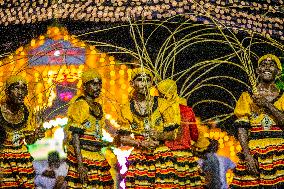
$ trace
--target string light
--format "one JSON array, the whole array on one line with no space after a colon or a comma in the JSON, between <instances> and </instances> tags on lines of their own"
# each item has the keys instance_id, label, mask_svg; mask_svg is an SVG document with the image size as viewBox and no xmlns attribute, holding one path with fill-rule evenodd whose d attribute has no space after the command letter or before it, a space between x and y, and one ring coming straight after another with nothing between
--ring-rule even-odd
<instances>
[{"instance_id":1,"label":"string light","mask_svg":"<svg viewBox=\"0 0 284 189\"><path fill-rule=\"evenodd\" d=\"M221 23L225 23L229 26L236 26L234 20L243 22L243 25L237 25L238 28L243 28L250 29L252 24L247 21L254 20L254 25L262 24L264 26L258 26L259 29L270 35L279 35L278 32L284 21L278 18L277 13L281 11L279 7L283 7L283 1L275 1L272 7L270 0L260 2L242 1L231 3L225 0L215 1L198 1L200 2L183 0L179 1L164 1L158 0L148 1L144 0L140 1L108 1L107 6L103 4L108 0L103 0L96 4L89 3L89 1L84 1L70 0L65 2L58 1L54 1L50 4L45 2L31 2L14 3L3 1L6 6L0 10L0 23L5 25L16 24L35 23L35 22L48 20L54 18L61 19L70 18L75 20L92 21L100 22L101 21L113 22L118 21L128 21L129 18L134 19L141 19L140 15L144 15L148 19L159 19L168 18L177 14L183 15L193 21L200 20L211 22L210 16L214 18L218 18ZM258 14L259 11L264 12L268 12L270 13L259 16ZM61 32L56 28L52 33L57 34ZM269 32L269 28L275 31L276 32ZM267 27L263 23L268 23ZM189 13L195 14L189 16Z\"/></svg>"}]
</instances>

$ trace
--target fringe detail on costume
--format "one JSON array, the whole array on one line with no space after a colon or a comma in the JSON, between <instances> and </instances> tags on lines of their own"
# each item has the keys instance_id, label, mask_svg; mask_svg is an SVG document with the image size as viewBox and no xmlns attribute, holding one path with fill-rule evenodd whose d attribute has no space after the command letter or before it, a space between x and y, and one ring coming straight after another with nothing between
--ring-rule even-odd
<instances>
[{"instance_id":1,"label":"fringe detail on costume","mask_svg":"<svg viewBox=\"0 0 284 189\"><path fill-rule=\"evenodd\" d=\"M80 178L77 169L78 166L76 157L71 153L69 152L67 155L67 163L69 164L69 168L68 173L66 179L68 183L68 188L95 188L102 189L113 188L113 184L114 184L112 177L110 173L110 168L111 168L107 161L100 153L101 152L90 152L90 156L92 156L92 158L86 158L83 154L83 162L84 166L88 169L87 176L88 177L86 183L82 184L80 180Z\"/></svg>"},{"instance_id":2,"label":"fringe detail on costume","mask_svg":"<svg viewBox=\"0 0 284 189\"><path fill-rule=\"evenodd\" d=\"M265 130L261 127L253 127L251 130L250 135L250 139L252 140L256 140L270 138L284 138L284 134L283 130L282 130L278 127L273 127L266 131L267 130Z\"/></svg>"},{"instance_id":3,"label":"fringe detail on costume","mask_svg":"<svg viewBox=\"0 0 284 189\"><path fill-rule=\"evenodd\" d=\"M201 169L198 164L196 159L190 151L173 151L173 155L175 158L176 162L175 163L174 161L176 174L175 173L176 180L176 184L177 184L179 189L194 188L203 188L204 184L204 179L201 175Z\"/></svg>"},{"instance_id":4,"label":"fringe detail on costume","mask_svg":"<svg viewBox=\"0 0 284 189\"><path fill-rule=\"evenodd\" d=\"M128 158L128 170L125 175L126 179L126 188L130 189L157 188L167 188L172 189L177 188L175 182L175 169L173 164L174 160L172 152L166 147L159 147L154 151L143 151L138 149L134 149L131 154Z\"/></svg>"},{"instance_id":5,"label":"fringe detail on costume","mask_svg":"<svg viewBox=\"0 0 284 189\"><path fill-rule=\"evenodd\" d=\"M259 175L253 175L249 173L246 165L243 159L240 160L235 170L234 178L232 184L232 188L255 188L259 187L264 188L274 188L276 185L279 188L284 188L284 138L273 138L269 135L267 138L263 138L264 134L262 133L276 133L271 136L279 135L278 129L274 130L266 131L261 130L261 128L252 128L252 132L255 140L250 140L249 144L250 152L257 160L259 165Z\"/></svg>"},{"instance_id":6,"label":"fringe detail on costume","mask_svg":"<svg viewBox=\"0 0 284 189\"><path fill-rule=\"evenodd\" d=\"M162 146L157 148L153 151L145 151L137 149L134 149L128 159L128 170L125 175L126 181L126 188L131 189L149 189L166 188L171 189L202 188L202 179L199 173L200 170L196 161L190 152L178 151L173 152L167 146Z\"/></svg>"},{"instance_id":7,"label":"fringe detail on costume","mask_svg":"<svg viewBox=\"0 0 284 189\"><path fill-rule=\"evenodd\" d=\"M0 188L34 188L34 177L35 175L33 165L32 163L33 159L28 151L26 146L22 145L17 147L13 147L12 145L9 145L9 141L6 141L2 148L0 152L0 161L1 167L2 177L0 184Z\"/></svg>"}]
</instances>

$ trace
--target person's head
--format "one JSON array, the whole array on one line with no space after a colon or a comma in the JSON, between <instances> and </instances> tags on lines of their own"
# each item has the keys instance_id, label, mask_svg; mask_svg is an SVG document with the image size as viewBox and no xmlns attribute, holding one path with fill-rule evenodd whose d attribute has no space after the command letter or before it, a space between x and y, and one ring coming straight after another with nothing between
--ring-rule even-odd
<instances>
[{"instance_id":1,"label":"person's head","mask_svg":"<svg viewBox=\"0 0 284 189\"><path fill-rule=\"evenodd\" d=\"M82 76L83 90L85 95L90 97L94 99L99 97L100 94L102 89L102 79L100 74L96 71L92 69L89 70L84 72L83 71Z\"/></svg>"},{"instance_id":2,"label":"person's head","mask_svg":"<svg viewBox=\"0 0 284 189\"><path fill-rule=\"evenodd\" d=\"M8 100L12 103L16 105L22 105L24 104L24 100L28 93L27 83L26 79L21 76L15 75L16 76L12 76L6 80L6 87L5 92Z\"/></svg>"},{"instance_id":3,"label":"person's head","mask_svg":"<svg viewBox=\"0 0 284 189\"><path fill-rule=\"evenodd\" d=\"M219 142L217 140L213 139L209 139L210 143L208 147L207 148L207 152L212 153L216 153L218 151L219 147Z\"/></svg>"},{"instance_id":4,"label":"person's head","mask_svg":"<svg viewBox=\"0 0 284 189\"><path fill-rule=\"evenodd\" d=\"M195 142L192 147L195 155L196 156L200 158L204 159L206 153L206 149L207 151L209 144L210 146L210 139L207 137L199 137L197 141L196 140L196 144Z\"/></svg>"},{"instance_id":5,"label":"person's head","mask_svg":"<svg viewBox=\"0 0 284 189\"><path fill-rule=\"evenodd\" d=\"M276 56L271 54L268 54L261 57L258 62L258 68L256 69L256 73L258 74L260 81L267 83L274 82L276 78L281 72L282 68L280 60Z\"/></svg>"},{"instance_id":6,"label":"person's head","mask_svg":"<svg viewBox=\"0 0 284 189\"><path fill-rule=\"evenodd\" d=\"M51 169L56 168L58 168L60 165L60 160L59 153L56 151L52 151L54 152L50 152L48 155L48 164Z\"/></svg>"},{"instance_id":7,"label":"person's head","mask_svg":"<svg viewBox=\"0 0 284 189\"><path fill-rule=\"evenodd\" d=\"M159 94L160 96L165 98L168 99L174 99L177 95L177 86L175 81L170 79L165 79L167 80L164 80L158 83L157 88L159 92Z\"/></svg>"},{"instance_id":8,"label":"person's head","mask_svg":"<svg viewBox=\"0 0 284 189\"><path fill-rule=\"evenodd\" d=\"M137 68L132 70L131 79L130 84L133 88L135 92L135 93L143 95L148 95L151 87L152 87L153 77L152 73L148 70L145 68Z\"/></svg>"}]
</instances>

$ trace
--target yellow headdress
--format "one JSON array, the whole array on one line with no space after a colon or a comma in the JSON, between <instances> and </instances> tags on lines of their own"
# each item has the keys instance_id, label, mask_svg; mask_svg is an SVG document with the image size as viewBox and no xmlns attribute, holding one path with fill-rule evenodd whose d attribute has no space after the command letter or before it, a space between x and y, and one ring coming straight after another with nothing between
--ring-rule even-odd
<instances>
[{"instance_id":1,"label":"yellow headdress","mask_svg":"<svg viewBox=\"0 0 284 189\"><path fill-rule=\"evenodd\" d=\"M278 69L280 69L282 72L282 66L280 61L278 57L272 54L267 54L263 56L258 60L258 65L263 61L267 59L268 58L269 58L274 61L277 65Z\"/></svg>"},{"instance_id":2,"label":"yellow headdress","mask_svg":"<svg viewBox=\"0 0 284 189\"><path fill-rule=\"evenodd\" d=\"M205 137L199 137L199 138L195 144L194 142L195 151L199 152L203 152L208 149L209 144L210 146L210 142L209 138Z\"/></svg>"},{"instance_id":3,"label":"yellow headdress","mask_svg":"<svg viewBox=\"0 0 284 189\"><path fill-rule=\"evenodd\" d=\"M96 70L92 69L90 69L88 70L83 72L81 77L82 81L83 84L87 82L95 79L96 78L100 79L101 80L102 78L100 74L100 72L99 74Z\"/></svg>"},{"instance_id":4,"label":"yellow headdress","mask_svg":"<svg viewBox=\"0 0 284 189\"><path fill-rule=\"evenodd\" d=\"M178 100L179 104L187 105L187 100L183 98L178 96L177 87L177 85L175 81L170 79L166 79L162 81L157 85L157 87L158 91L164 95L169 100L170 100L177 102Z\"/></svg>"},{"instance_id":5,"label":"yellow headdress","mask_svg":"<svg viewBox=\"0 0 284 189\"><path fill-rule=\"evenodd\" d=\"M19 75L14 75L10 77L6 80L6 88L7 88L11 85L20 81L21 81L25 84L27 85L27 80L23 77Z\"/></svg>"},{"instance_id":6,"label":"yellow headdress","mask_svg":"<svg viewBox=\"0 0 284 189\"><path fill-rule=\"evenodd\" d=\"M131 80L132 80L137 76L142 74L146 74L150 76L152 79L153 77L153 75L150 70L147 69L143 67L143 69L141 66L140 68L136 68L132 70L131 75Z\"/></svg>"},{"instance_id":7,"label":"yellow headdress","mask_svg":"<svg viewBox=\"0 0 284 189\"><path fill-rule=\"evenodd\" d=\"M157 87L160 93L161 92L163 94L167 96L168 95L176 95L177 93L177 86L175 81L170 79L168 79L161 81L157 86Z\"/></svg>"}]
</instances>

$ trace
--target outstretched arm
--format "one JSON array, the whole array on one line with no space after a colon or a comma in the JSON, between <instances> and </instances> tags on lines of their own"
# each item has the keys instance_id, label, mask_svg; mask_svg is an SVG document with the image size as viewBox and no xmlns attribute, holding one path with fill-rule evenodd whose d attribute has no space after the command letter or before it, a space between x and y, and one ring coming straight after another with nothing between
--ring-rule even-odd
<instances>
[{"instance_id":1,"label":"outstretched arm","mask_svg":"<svg viewBox=\"0 0 284 189\"><path fill-rule=\"evenodd\" d=\"M84 179L85 181L87 175L86 174L86 168L84 167L83 160L80 147L79 135L77 133L73 133L73 137L72 141L74 146L75 154L77 159L78 165L78 173L79 171L81 181L84 182Z\"/></svg>"},{"instance_id":2,"label":"outstretched arm","mask_svg":"<svg viewBox=\"0 0 284 189\"><path fill-rule=\"evenodd\" d=\"M119 135L121 144L129 146L138 147L140 146L140 142L138 141L137 141L130 136L120 136Z\"/></svg>"},{"instance_id":3,"label":"outstretched arm","mask_svg":"<svg viewBox=\"0 0 284 189\"><path fill-rule=\"evenodd\" d=\"M174 131L169 131L159 132L152 130L150 133L151 138L157 141L158 141L174 140L175 138L175 131L173 130Z\"/></svg>"},{"instance_id":4,"label":"outstretched arm","mask_svg":"<svg viewBox=\"0 0 284 189\"><path fill-rule=\"evenodd\" d=\"M25 137L26 143L30 145L31 144L35 143L36 141L45 137L45 129L41 128L37 127L39 128L36 128L34 132L30 134L25 135Z\"/></svg>"}]
</instances>

